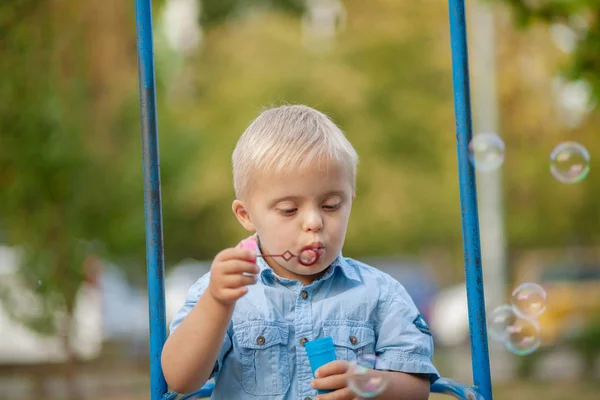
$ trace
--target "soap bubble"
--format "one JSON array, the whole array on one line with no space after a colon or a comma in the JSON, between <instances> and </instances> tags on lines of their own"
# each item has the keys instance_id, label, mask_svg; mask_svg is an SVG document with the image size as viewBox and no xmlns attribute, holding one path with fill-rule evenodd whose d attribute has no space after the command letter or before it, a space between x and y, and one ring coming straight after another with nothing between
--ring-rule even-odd
<instances>
[{"instance_id":1,"label":"soap bubble","mask_svg":"<svg viewBox=\"0 0 600 400\"><path fill-rule=\"evenodd\" d=\"M524 356L532 353L538 349L541 343L541 334L539 325L537 321L525 318L518 318L512 325L507 328L508 335L504 345L508 350L517 355Z\"/></svg>"},{"instance_id":2,"label":"soap bubble","mask_svg":"<svg viewBox=\"0 0 600 400\"><path fill-rule=\"evenodd\" d=\"M590 168L590 155L586 148L580 144L575 142L564 142L557 145L553 150L550 156L551 161L550 168L552 175L560 182L570 184L580 182L588 175Z\"/></svg>"},{"instance_id":3,"label":"soap bubble","mask_svg":"<svg viewBox=\"0 0 600 400\"><path fill-rule=\"evenodd\" d=\"M524 356L532 353L540 347L541 343L541 332L539 323L535 319L545 311L547 302L547 296L545 291L540 285L533 283L523 283L512 292L511 299L511 305L505 304L494 309L490 314L488 318L488 331L491 338L504 344L505 347L514 354Z\"/></svg>"},{"instance_id":4,"label":"soap bubble","mask_svg":"<svg viewBox=\"0 0 600 400\"><path fill-rule=\"evenodd\" d=\"M519 317L511 306L505 304L495 308L490 314L488 318L488 332L491 338L500 342L504 342L508 337L508 327L513 326Z\"/></svg>"},{"instance_id":5,"label":"soap bubble","mask_svg":"<svg viewBox=\"0 0 600 400\"><path fill-rule=\"evenodd\" d=\"M312 265L318 260L319 256L319 255L318 251L312 248L305 248L300 251L300 252L298 256L298 261L299 259L300 264L307 266Z\"/></svg>"},{"instance_id":6,"label":"soap bubble","mask_svg":"<svg viewBox=\"0 0 600 400\"><path fill-rule=\"evenodd\" d=\"M473 165L477 170L485 172L494 170L501 166L504 160L505 145L501 138L496 133L482 133L474 136L468 146L469 159Z\"/></svg>"},{"instance_id":7,"label":"soap bubble","mask_svg":"<svg viewBox=\"0 0 600 400\"><path fill-rule=\"evenodd\" d=\"M523 317L528 318L536 318L542 314L546 308L547 300L547 295L543 288L539 285L534 283L524 283L519 286L512 292L511 303L518 314Z\"/></svg>"},{"instance_id":8,"label":"soap bubble","mask_svg":"<svg viewBox=\"0 0 600 400\"><path fill-rule=\"evenodd\" d=\"M374 369L376 362L376 355L363 355L358 357L356 361L350 364L347 374L347 383L349 388L358 396L365 398L372 398L382 393L387 386L388 382L385 376L378 371Z\"/></svg>"}]
</instances>

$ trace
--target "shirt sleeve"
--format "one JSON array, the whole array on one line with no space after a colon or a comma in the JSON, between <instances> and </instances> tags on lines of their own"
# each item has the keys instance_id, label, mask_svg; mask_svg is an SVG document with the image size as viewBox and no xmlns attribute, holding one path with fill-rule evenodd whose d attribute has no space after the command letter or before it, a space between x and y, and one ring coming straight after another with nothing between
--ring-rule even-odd
<instances>
[{"instance_id":1,"label":"shirt sleeve","mask_svg":"<svg viewBox=\"0 0 600 400\"><path fill-rule=\"evenodd\" d=\"M210 277L209 273L207 273L191 286L189 290L184 304L174 316L170 325L170 334L172 334L186 317L193 308L202 294L207 289ZM217 378L218 372L222 370L224 359L232 347L231 334L231 322L224 338L222 346L209 379ZM210 323L208 320L206 323Z\"/></svg>"},{"instance_id":2,"label":"shirt sleeve","mask_svg":"<svg viewBox=\"0 0 600 400\"><path fill-rule=\"evenodd\" d=\"M439 374L432 362L433 354L433 340L427 324L403 286L395 281L389 285L389 291L382 302L380 309L378 329L378 335L376 343L376 352L377 356L376 369L428 375L432 383L439 378Z\"/></svg>"}]
</instances>

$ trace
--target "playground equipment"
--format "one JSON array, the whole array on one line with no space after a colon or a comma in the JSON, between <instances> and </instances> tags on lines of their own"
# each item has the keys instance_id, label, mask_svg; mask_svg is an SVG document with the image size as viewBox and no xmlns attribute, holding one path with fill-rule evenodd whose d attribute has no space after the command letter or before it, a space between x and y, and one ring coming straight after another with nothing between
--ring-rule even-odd
<instances>
[{"instance_id":1,"label":"playground equipment","mask_svg":"<svg viewBox=\"0 0 600 400\"><path fill-rule=\"evenodd\" d=\"M491 382L481 261L475 170L468 160L468 145L472 136L469 72L465 10L465 0L449 0L449 9L457 148L464 255L473 376L474 383L471 387L446 378L441 378L431 385L431 392L448 394L460 399L471 400L492 400ZM151 0L136 0L136 17L143 160L147 271L150 326L150 366L151 400L170 400L209 397L215 384L210 382L197 392L183 396L169 392L161 367L161 354L167 335L164 288L164 269L160 171L157 120Z\"/></svg>"}]
</instances>

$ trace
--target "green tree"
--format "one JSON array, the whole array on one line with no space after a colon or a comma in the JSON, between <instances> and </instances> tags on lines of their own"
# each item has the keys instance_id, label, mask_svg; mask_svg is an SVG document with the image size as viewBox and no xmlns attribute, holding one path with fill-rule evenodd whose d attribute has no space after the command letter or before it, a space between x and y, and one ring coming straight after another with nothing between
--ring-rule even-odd
<instances>
[{"instance_id":1,"label":"green tree","mask_svg":"<svg viewBox=\"0 0 600 400\"><path fill-rule=\"evenodd\" d=\"M584 79L590 83L593 88L596 100L600 100L600 0L575 0L571 1L557 0L493 0L508 4L513 12L515 24L522 28L530 27L535 23L551 24L561 23L572 29L577 38L575 47L572 54L562 67L566 76L571 79Z\"/></svg>"},{"instance_id":2,"label":"green tree","mask_svg":"<svg viewBox=\"0 0 600 400\"><path fill-rule=\"evenodd\" d=\"M76 293L87 276L83 262L91 254L107 257L120 264L134 276L143 274L145 253L143 198L141 171L141 152L135 51L135 35L130 34L134 19L132 7L111 0L102 4L73 2L20 2L14 7L0 6L0 54L0 160L0 227L3 241L20 249L22 256L19 274L25 288L37 294L43 306L18 313L12 305L17 295L7 282L0 282L0 297L6 310L27 326L41 333L62 336L69 352L70 321L55 319L57 313L71 317L75 305ZM185 171L193 150L192 137L180 138L178 124L169 122L169 113L162 119L168 123L170 136L163 143L163 181L166 192L177 192L174 186L182 183L173 177ZM169 219L179 221L185 219L170 196L166 196L165 207Z\"/></svg>"},{"instance_id":3,"label":"green tree","mask_svg":"<svg viewBox=\"0 0 600 400\"><path fill-rule=\"evenodd\" d=\"M553 87L562 73L560 69L565 63L576 62L574 54L565 54L556 47L546 26L542 25L532 26L527 33L514 28L510 14L501 9L498 13L497 51L498 91L501 120L500 129L506 145L506 158L503 168L507 231L509 244L512 249L524 249L546 247L558 248L572 245L579 246L597 246L600 242L600 233L596 226L600 216L594 203L600 194L598 190L599 175L595 172L594 165L595 156L600 149L596 133L598 118L597 112L589 112L576 127L568 125L562 118L560 96ZM584 145L591 155L591 172L582 182L575 184L562 184L552 177L550 170L550 155L555 145L565 141L576 141Z\"/></svg>"},{"instance_id":4,"label":"green tree","mask_svg":"<svg viewBox=\"0 0 600 400\"><path fill-rule=\"evenodd\" d=\"M123 267L131 278L143 282L145 259L145 243L139 111L133 4L112 0L103 3L85 2L46 2L35 0L23 0L0 5L0 76L0 229L2 241L21 248L23 257L19 272L26 287L38 294L44 307L33 312L11 314L36 331L47 334L62 334L68 344L68 324L57 324L54 317L59 311L70 315L73 310L76 292L85 278L84 261L90 253L110 259ZM159 74L158 84L159 128L161 132L161 170L165 232L165 250L167 266L189 256L206 257L225 241L213 203L192 204L187 197L194 178L188 169L202 139L197 126L188 123L163 95L164 82ZM11 313L14 296L6 283L0 282L0 295L6 309ZM160 11L161 2L156 1L156 10Z\"/></svg>"}]
</instances>

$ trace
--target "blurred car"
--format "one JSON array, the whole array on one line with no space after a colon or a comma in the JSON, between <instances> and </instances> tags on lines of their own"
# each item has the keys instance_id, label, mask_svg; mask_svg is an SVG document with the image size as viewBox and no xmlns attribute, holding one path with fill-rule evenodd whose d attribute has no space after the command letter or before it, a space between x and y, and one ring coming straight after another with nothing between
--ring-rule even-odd
<instances>
[{"instance_id":1,"label":"blurred car","mask_svg":"<svg viewBox=\"0 0 600 400\"><path fill-rule=\"evenodd\" d=\"M583 328L600 310L600 258L592 252L590 256L580 252L580 255L553 262L538 259L534 262L530 259L516 267L515 283L506 289L505 303L509 304L512 291L521 283L530 282L539 284L545 291L547 296L546 310L537 318L540 325L542 346L553 346L577 336ZM464 283L440 290L432 308L431 329L437 340L437 344L444 346L455 346L469 342L469 333L466 288Z\"/></svg>"},{"instance_id":2,"label":"blurred car","mask_svg":"<svg viewBox=\"0 0 600 400\"><path fill-rule=\"evenodd\" d=\"M432 303L430 329L436 340L436 345L447 347L452 347L466 344L469 340L469 330L466 285L462 283L445 288L440 291Z\"/></svg>"},{"instance_id":3,"label":"blurred car","mask_svg":"<svg viewBox=\"0 0 600 400\"><path fill-rule=\"evenodd\" d=\"M537 282L545 289L547 296L547 308L539 318L542 335L542 345L554 345L577 336L590 320L600 312L600 260L595 262L585 261L581 262L563 261L555 263L541 270Z\"/></svg>"}]
</instances>

